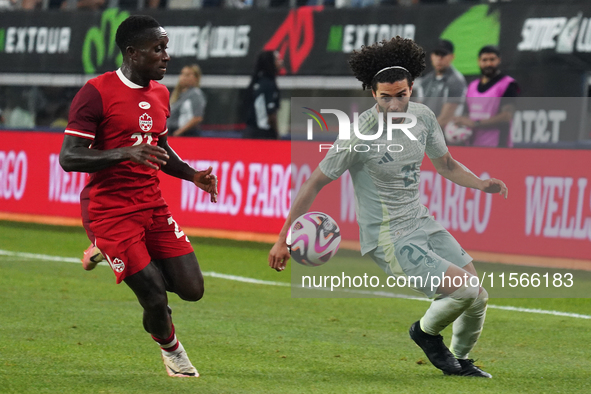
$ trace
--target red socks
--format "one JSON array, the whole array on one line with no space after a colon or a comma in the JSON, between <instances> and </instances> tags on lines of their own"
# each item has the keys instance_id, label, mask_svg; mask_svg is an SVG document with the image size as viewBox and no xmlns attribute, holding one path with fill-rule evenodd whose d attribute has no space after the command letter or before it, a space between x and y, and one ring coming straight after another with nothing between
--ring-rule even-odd
<instances>
[{"instance_id":1,"label":"red socks","mask_svg":"<svg viewBox=\"0 0 591 394\"><path fill-rule=\"evenodd\" d=\"M169 352L174 352L179 347L180 343L176 338L174 325L172 325L172 331L169 337L165 339L160 339L153 336L152 337L160 346L162 350Z\"/></svg>"}]
</instances>

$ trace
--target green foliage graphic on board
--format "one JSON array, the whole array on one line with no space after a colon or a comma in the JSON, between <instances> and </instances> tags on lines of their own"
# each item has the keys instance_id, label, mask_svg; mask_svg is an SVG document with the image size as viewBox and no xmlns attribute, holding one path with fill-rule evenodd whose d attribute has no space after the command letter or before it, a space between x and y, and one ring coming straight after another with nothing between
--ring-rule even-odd
<instances>
[{"instance_id":1,"label":"green foliage graphic on board","mask_svg":"<svg viewBox=\"0 0 591 394\"><path fill-rule=\"evenodd\" d=\"M500 37L500 13L498 9L491 12L488 5L484 4L474 6L450 23L442 33L440 38L449 40L454 43L455 49L455 56L454 65L463 75L478 75L480 72L477 62L478 51L485 45L498 45Z\"/></svg>"},{"instance_id":2,"label":"green foliage graphic on board","mask_svg":"<svg viewBox=\"0 0 591 394\"><path fill-rule=\"evenodd\" d=\"M4 51L5 39L5 30L4 28L0 28L0 52L2 52Z\"/></svg>"},{"instance_id":3,"label":"green foliage graphic on board","mask_svg":"<svg viewBox=\"0 0 591 394\"><path fill-rule=\"evenodd\" d=\"M130 16L128 11L120 11L116 8L111 8L102 13L100 28L96 26L91 27L86 34L83 45L82 52L82 62L85 74L93 74L97 73L97 68L102 67L106 60L113 60L116 67L119 67L122 63L122 53L115 56L116 46L115 38L117 29L121 22Z\"/></svg>"}]
</instances>

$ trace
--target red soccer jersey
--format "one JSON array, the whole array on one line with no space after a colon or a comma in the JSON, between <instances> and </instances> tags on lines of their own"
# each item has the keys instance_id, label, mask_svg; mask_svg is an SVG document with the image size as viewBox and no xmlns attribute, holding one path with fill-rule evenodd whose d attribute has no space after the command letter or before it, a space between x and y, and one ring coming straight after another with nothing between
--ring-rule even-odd
<instances>
[{"instance_id":1,"label":"red soccer jersey","mask_svg":"<svg viewBox=\"0 0 591 394\"><path fill-rule=\"evenodd\" d=\"M166 121L169 116L169 93L166 87L152 80L147 88L137 85L130 81L122 74L121 70L109 72L88 81L76 95L71 105L68 124L65 134L90 139L91 149L106 150L137 145L141 143L156 145L159 137L167 133ZM136 211L166 205L159 188L158 171L130 161L126 161L92 174L87 185L81 193L81 202L83 209L83 216L88 215L87 219L94 220L122 215Z\"/></svg>"}]
</instances>

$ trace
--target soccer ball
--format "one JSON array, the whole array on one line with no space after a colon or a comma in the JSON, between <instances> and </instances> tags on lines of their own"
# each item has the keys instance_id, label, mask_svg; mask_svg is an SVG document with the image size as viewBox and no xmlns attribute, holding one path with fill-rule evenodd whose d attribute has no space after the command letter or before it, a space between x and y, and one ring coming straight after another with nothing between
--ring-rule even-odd
<instances>
[{"instance_id":1,"label":"soccer ball","mask_svg":"<svg viewBox=\"0 0 591 394\"><path fill-rule=\"evenodd\" d=\"M469 139L472 135L472 129L468 128L464 126L459 126L453 122L449 122L446 126L444 132L445 138L447 142L455 144L459 144L464 142Z\"/></svg>"},{"instance_id":2,"label":"soccer ball","mask_svg":"<svg viewBox=\"0 0 591 394\"><path fill-rule=\"evenodd\" d=\"M296 262L306 266L319 266L329 261L336 253L339 247L341 240L340 228L334 219L325 213L317 212L308 212L295 220L290 227L286 240L291 256Z\"/></svg>"}]
</instances>

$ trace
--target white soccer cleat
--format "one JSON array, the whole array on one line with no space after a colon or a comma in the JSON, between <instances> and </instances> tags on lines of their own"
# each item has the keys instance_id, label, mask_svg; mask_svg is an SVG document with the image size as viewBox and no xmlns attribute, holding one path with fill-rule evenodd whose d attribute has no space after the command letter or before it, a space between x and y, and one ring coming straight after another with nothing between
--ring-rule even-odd
<instances>
[{"instance_id":1,"label":"white soccer cleat","mask_svg":"<svg viewBox=\"0 0 591 394\"><path fill-rule=\"evenodd\" d=\"M103 261L104 257L99 249L92 243L84 252L82 260L82 265L84 269L89 271L95 268L97 264Z\"/></svg>"},{"instance_id":2,"label":"white soccer cleat","mask_svg":"<svg viewBox=\"0 0 591 394\"><path fill-rule=\"evenodd\" d=\"M172 377L199 377L199 373L196 369L191 363L184 348L183 349L181 344L176 351L172 353L162 350L162 358L167 371L168 375Z\"/></svg>"}]
</instances>

